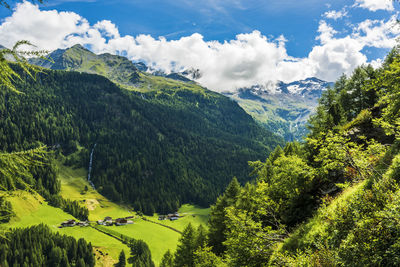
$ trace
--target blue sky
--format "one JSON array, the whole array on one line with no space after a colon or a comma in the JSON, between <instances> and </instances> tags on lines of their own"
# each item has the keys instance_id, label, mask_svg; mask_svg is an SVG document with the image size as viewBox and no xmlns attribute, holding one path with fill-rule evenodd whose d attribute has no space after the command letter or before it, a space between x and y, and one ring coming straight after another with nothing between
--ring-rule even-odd
<instances>
[{"instance_id":1,"label":"blue sky","mask_svg":"<svg viewBox=\"0 0 400 267\"><path fill-rule=\"evenodd\" d=\"M204 69L203 85L213 88L230 89L253 83L263 83L276 77L282 80L288 81L312 75L328 80L333 80L342 73L350 73L355 66L364 63L373 63L377 65L393 45L393 41L400 32L396 29L390 29L390 24L397 15L398 3L393 4L390 0L340 0L334 1L312 0L272 0L268 1L252 0L206 0L200 1L178 0L173 1L167 0L120 0L98 1L56 0L34 7L27 3L21 4L12 10L1 9L0 15L2 22L0 28L4 41L0 35L0 42L4 44L18 38L29 39L40 46L50 50L60 47L64 48L78 42L98 53L107 52L126 55L133 60L142 60L158 68L170 71L177 66L181 69L190 67ZM55 39L44 33L54 31ZM32 30L27 25L30 21L36 27ZM256 58L271 62L261 64ZM295 70L299 67L305 70L301 72ZM58 32L64 32L63 36L58 36ZM204 62L204 58L210 58L209 62ZM220 66L219 61L227 61ZM18 33L9 34L10 30ZM212 69L208 76L207 69ZM292 60L296 64L289 64ZM246 70L243 66L250 66Z\"/></svg>"}]
</instances>

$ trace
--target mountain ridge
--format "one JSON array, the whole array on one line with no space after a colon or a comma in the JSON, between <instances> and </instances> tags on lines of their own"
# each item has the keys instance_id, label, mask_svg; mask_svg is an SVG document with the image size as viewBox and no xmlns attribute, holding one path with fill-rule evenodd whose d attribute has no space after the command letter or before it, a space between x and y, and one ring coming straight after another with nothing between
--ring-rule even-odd
<instances>
[{"instance_id":1,"label":"mountain ridge","mask_svg":"<svg viewBox=\"0 0 400 267\"><path fill-rule=\"evenodd\" d=\"M48 59L33 58L28 61L32 64L37 65L42 67L57 70L71 70L84 72L101 75L115 82L129 85L133 85L137 83L139 78L138 70L130 60L123 56L113 55L109 53L104 53L98 55L85 48L81 44L77 44L67 49L58 49L52 52L48 55Z\"/></svg>"},{"instance_id":2,"label":"mountain ridge","mask_svg":"<svg viewBox=\"0 0 400 267\"><path fill-rule=\"evenodd\" d=\"M149 75L140 77L144 91L128 90L118 86L103 76L73 71L45 70L38 74L39 83L30 80L18 85L25 94L25 102L12 97L12 103L20 102L12 117L21 119L1 124L3 131L12 132L14 126L23 131L24 135L16 133L10 142L5 143L0 140L0 148L9 151L25 149L25 144L39 141L50 146L59 145L67 155L76 149L77 145L84 147L81 156L70 160L71 164L87 167L90 148L97 143L93 158L92 180L101 193L115 201L125 201L147 214L151 214L156 211L165 213L176 210L180 203L193 203L206 206L213 202L232 177L237 176L242 183L249 181L247 161L264 158L275 145L284 143L282 139L259 126L239 105L223 95L208 90L192 83L186 83ZM231 161L236 162L235 166L229 165ZM25 114L26 110L30 110L29 114Z\"/></svg>"},{"instance_id":3,"label":"mountain ridge","mask_svg":"<svg viewBox=\"0 0 400 267\"><path fill-rule=\"evenodd\" d=\"M229 97L235 101L258 122L269 131L277 133L287 141L300 140L307 134L306 121L313 113L324 90L333 84L313 77L302 80L286 83L280 81L262 85L256 85L246 88L241 88L234 92L223 92L222 94ZM180 72L172 72L168 74L160 70L153 69L142 62L133 62L125 57L106 53L97 55L81 45L77 44L70 48L55 50L48 55L51 60L31 59L30 63L47 68L58 70L71 70L101 75L115 82L135 91L146 92L150 90L165 90L167 87L171 89L196 85L196 80L201 77L201 70L191 69ZM165 82L171 80L177 82Z\"/></svg>"},{"instance_id":4,"label":"mountain ridge","mask_svg":"<svg viewBox=\"0 0 400 267\"><path fill-rule=\"evenodd\" d=\"M313 115L318 104L318 100L322 95L333 83L327 82L314 77L310 77L303 80L286 83L280 81L276 83L261 85L256 85L246 88L241 88L236 92L226 92L223 94L238 102L241 107L257 121L266 128L284 137L286 141L301 140L308 133L307 126L307 121L309 117Z\"/></svg>"}]
</instances>

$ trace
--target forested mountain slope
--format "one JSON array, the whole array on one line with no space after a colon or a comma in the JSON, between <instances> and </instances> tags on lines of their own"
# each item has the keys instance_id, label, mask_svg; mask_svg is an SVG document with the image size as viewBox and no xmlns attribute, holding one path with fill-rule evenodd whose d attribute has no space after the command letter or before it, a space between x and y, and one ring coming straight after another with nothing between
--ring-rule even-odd
<instances>
[{"instance_id":1,"label":"forested mountain slope","mask_svg":"<svg viewBox=\"0 0 400 267\"><path fill-rule=\"evenodd\" d=\"M26 76L17 86L22 93L18 94L1 91L0 115L0 149L9 152L27 149L43 143L67 155L75 151L78 144L84 147L79 157L70 158L68 162L84 167L88 166L90 149L96 144L93 160L92 180L100 192L116 201L124 201L149 214L155 211L166 212L175 210L181 203L191 202L202 205L211 204L233 176L242 181L249 180L247 161L263 159L270 151L272 147L282 143L281 139L257 125L237 104L226 97L212 92L195 85L175 86L160 90L152 90L145 93L123 90L102 76L74 72L43 70L35 81ZM158 86L162 87L162 83L158 82Z\"/></svg>"},{"instance_id":2,"label":"forested mountain slope","mask_svg":"<svg viewBox=\"0 0 400 267\"><path fill-rule=\"evenodd\" d=\"M212 207L208 234L205 242L190 241L205 234L188 227L184 232L175 254L166 253L163 259L163 266L266 266L398 266L400 262L400 227L399 223L400 197L400 119L400 51L397 46L387 57L381 68L375 69L370 66L359 66L350 77L342 76L333 87L324 93L319 103L316 115L309 120L310 132L305 143L287 143L283 149L278 146L265 161L250 162L256 181L242 186L234 179Z\"/></svg>"}]
</instances>

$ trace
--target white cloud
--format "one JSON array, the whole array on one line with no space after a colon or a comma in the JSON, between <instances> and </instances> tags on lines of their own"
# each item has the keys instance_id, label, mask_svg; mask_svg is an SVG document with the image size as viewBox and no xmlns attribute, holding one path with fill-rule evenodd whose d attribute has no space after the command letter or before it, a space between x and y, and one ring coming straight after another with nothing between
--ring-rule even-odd
<instances>
[{"instance_id":1,"label":"white cloud","mask_svg":"<svg viewBox=\"0 0 400 267\"><path fill-rule=\"evenodd\" d=\"M69 38L74 37L71 35L83 34L89 30L90 26L86 20L77 14L72 12L40 11L38 7L27 2L25 2L17 5L16 10L11 17L7 17L0 26L0 34L1 44L10 48L17 41L22 39L30 41L34 44L43 49L54 50L61 46L67 46Z\"/></svg>"},{"instance_id":2,"label":"white cloud","mask_svg":"<svg viewBox=\"0 0 400 267\"><path fill-rule=\"evenodd\" d=\"M18 5L12 16L5 19L0 26L0 44L11 47L17 40L26 39L37 45L42 49L53 50L57 48L66 48L78 43L89 46L94 53L102 53L106 52L123 55L132 60L143 60L154 67L169 71L177 71L189 68L201 69L203 75L198 81L203 85L215 91L224 91L257 84L268 84L272 81L281 80L286 82L305 78L313 76L330 81L334 80L343 73L350 74L356 66L367 62L367 58L361 51L366 47L391 48L395 43L395 39L400 33L399 29L393 26L395 19L394 15L389 21L366 20L357 25L351 34L337 38L340 33L325 21L320 21L317 38L319 44L313 47L308 55L303 58L294 58L287 54L286 45L287 41L283 35L275 39L268 38L258 31L237 35L235 39L223 42L213 41L205 41L202 35L198 33L175 40L167 40L163 37L155 38L149 35L121 36L116 25L104 19L91 26L86 19L72 12L40 11L37 6L25 2ZM377 59L373 64L380 64Z\"/></svg>"},{"instance_id":3,"label":"white cloud","mask_svg":"<svg viewBox=\"0 0 400 267\"><path fill-rule=\"evenodd\" d=\"M337 10L332 10L325 12L323 15L323 17L330 19L332 19L336 20L347 16L348 14L349 13L345 10L335 11Z\"/></svg>"},{"instance_id":4,"label":"white cloud","mask_svg":"<svg viewBox=\"0 0 400 267\"><path fill-rule=\"evenodd\" d=\"M391 0L356 0L355 2L355 6L356 6L367 9L371 11L383 10L392 11L394 10L393 3L393 1Z\"/></svg>"},{"instance_id":5,"label":"white cloud","mask_svg":"<svg viewBox=\"0 0 400 267\"><path fill-rule=\"evenodd\" d=\"M353 36L358 39L366 46L381 48L390 48L397 44L396 40L400 33L400 27L397 21L396 16L392 16L388 21L372 20L367 19L359 24L356 28Z\"/></svg>"}]
</instances>

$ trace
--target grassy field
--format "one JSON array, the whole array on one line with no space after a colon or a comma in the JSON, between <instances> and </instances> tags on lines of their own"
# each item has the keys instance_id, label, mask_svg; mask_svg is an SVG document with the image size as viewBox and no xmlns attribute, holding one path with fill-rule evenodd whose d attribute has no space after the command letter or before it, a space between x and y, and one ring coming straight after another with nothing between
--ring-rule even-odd
<instances>
[{"instance_id":1,"label":"grassy field","mask_svg":"<svg viewBox=\"0 0 400 267\"><path fill-rule=\"evenodd\" d=\"M123 250L129 255L129 248L117 240L101 233L94 229L89 227L58 228L61 222L70 219L74 218L60 209L48 205L41 196L22 191L15 191L12 195L8 195L7 198L12 204L16 216L7 224L5 226L9 228L26 227L42 223L47 225L55 231L77 238L83 238L92 244L95 248L96 254L101 252L105 255L101 257L97 257L97 266L111 266L118 258L119 253Z\"/></svg>"},{"instance_id":2,"label":"grassy field","mask_svg":"<svg viewBox=\"0 0 400 267\"><path fill-rule=\"evenodd\" d=\"M175 251L180 234L165 227L148 222L141 219L135 219L133 225L119 226L104 226L118 233L131 237L145 241L148 245L151 251L154 262L158 266L161 261L163 255L169 248L171 251Z\"/></svg>"},{"instance_id":3,"label":"grassy field","mask_svg":"<svg viewBox=\"0 0 400 267\"><path fill-rule=\"evenodd\" d=\"M86 205L90 211L89 218L90 221L96 221L102 219L107 216L114 218L131 216L134 215L127 207L123 207L110 201L104 197L95 190L92 189L86 179L87 175L87 171L83 169L75 169L59 164L59 178L61 181L61 195L65 198L79 201ZM84 190L86 185L89 190L86 193Z\"/></svg>"},{"instance_id":4,"label":"grassy field","mask_svg":"<svg viewBox=\"0 0 400 267\"><path fill-rule=\"evenodd\" d=\"M90 212L89 217L89 221L96 221L108 216L115 218L130 216L135 216L133 225L119 226L111 226L110 229L114 231L136 239L140 239L146 242L151 250L153 259L156 265L159 265L163 255L168 249L175 251L180 235L179 233L161 225L143 220L127 207L112 202L91 188L86 180L87 172L83 169L74 169L58 163L59 174L59 178L61 182L61 194L64 198L78 201L87 206ZM96 257L98 266L112 266L118 258L120 251L125 250L126 255L129 255L129 248L121 242L90 227L83 228L79 227L67 228L58 228L61 222L74 217L59 209L48 205L41 196L22 191L18 191L6 197L12 203L16 216L5 227L25 227L35 225L42 223L48 225L55 231L78 238L83 238L92 243L95 248ZM169 226L182 232L189 222L197 228L200 224L206 224L208 219L209 209L204 209L191 205L183 205L179 210L180 215L184 217L176 221L158 221L158 216L146 217L146 219Z\"/></svg>"},{"instance_id":5,"label":"grassy field","mask_svg":"<svg viewBox=\"0 0 400 267\"><path fill-rule=\"evenodd\" d=\"M112 230L136 239L140 239L146 242L151 250L154 262L158 265L163 255L168 249L175 250L180 234L168 228L143 220L127 207L120 206L110 201L91 188L86 179L87 172L83 169L75 169L59 164L59 177L61 181L61 195L65 198L79 201L87 206L90 212L89 218L92 222L101 219L107 216L114 218L130 216L135 215L134 225L120 226L121 227L112 226ZM209 209L201 209L197 207L189 205L185 205L178 211L186 216L181 219L173 222L167 221L162 221L163 224L168 225L182 231L190 221L196 227L202 223L207 223ZM158 222L158 216L145 218ZM89 189L86 193L84 190L86 185Z\"/></svg>"},{"instance_id":6,"label":"grassy field","mask_svg":"<svg viewBox=\"0 0 400 267\"><path fill-rule=\"evenodd\" d=\"M182 232L190 222L193 226L197 228L201 223L205 227L207 227L208 218L209 216L210 208L202 208L192 205L186 204L181 206L181 207L178 211L180 216L183 217L178 220L174 221L166 220L158 220L158 216L157 214L152 217L145 217L148 219L153 221L173 228L178 230Z\"/></svg>"}]
</instances>

